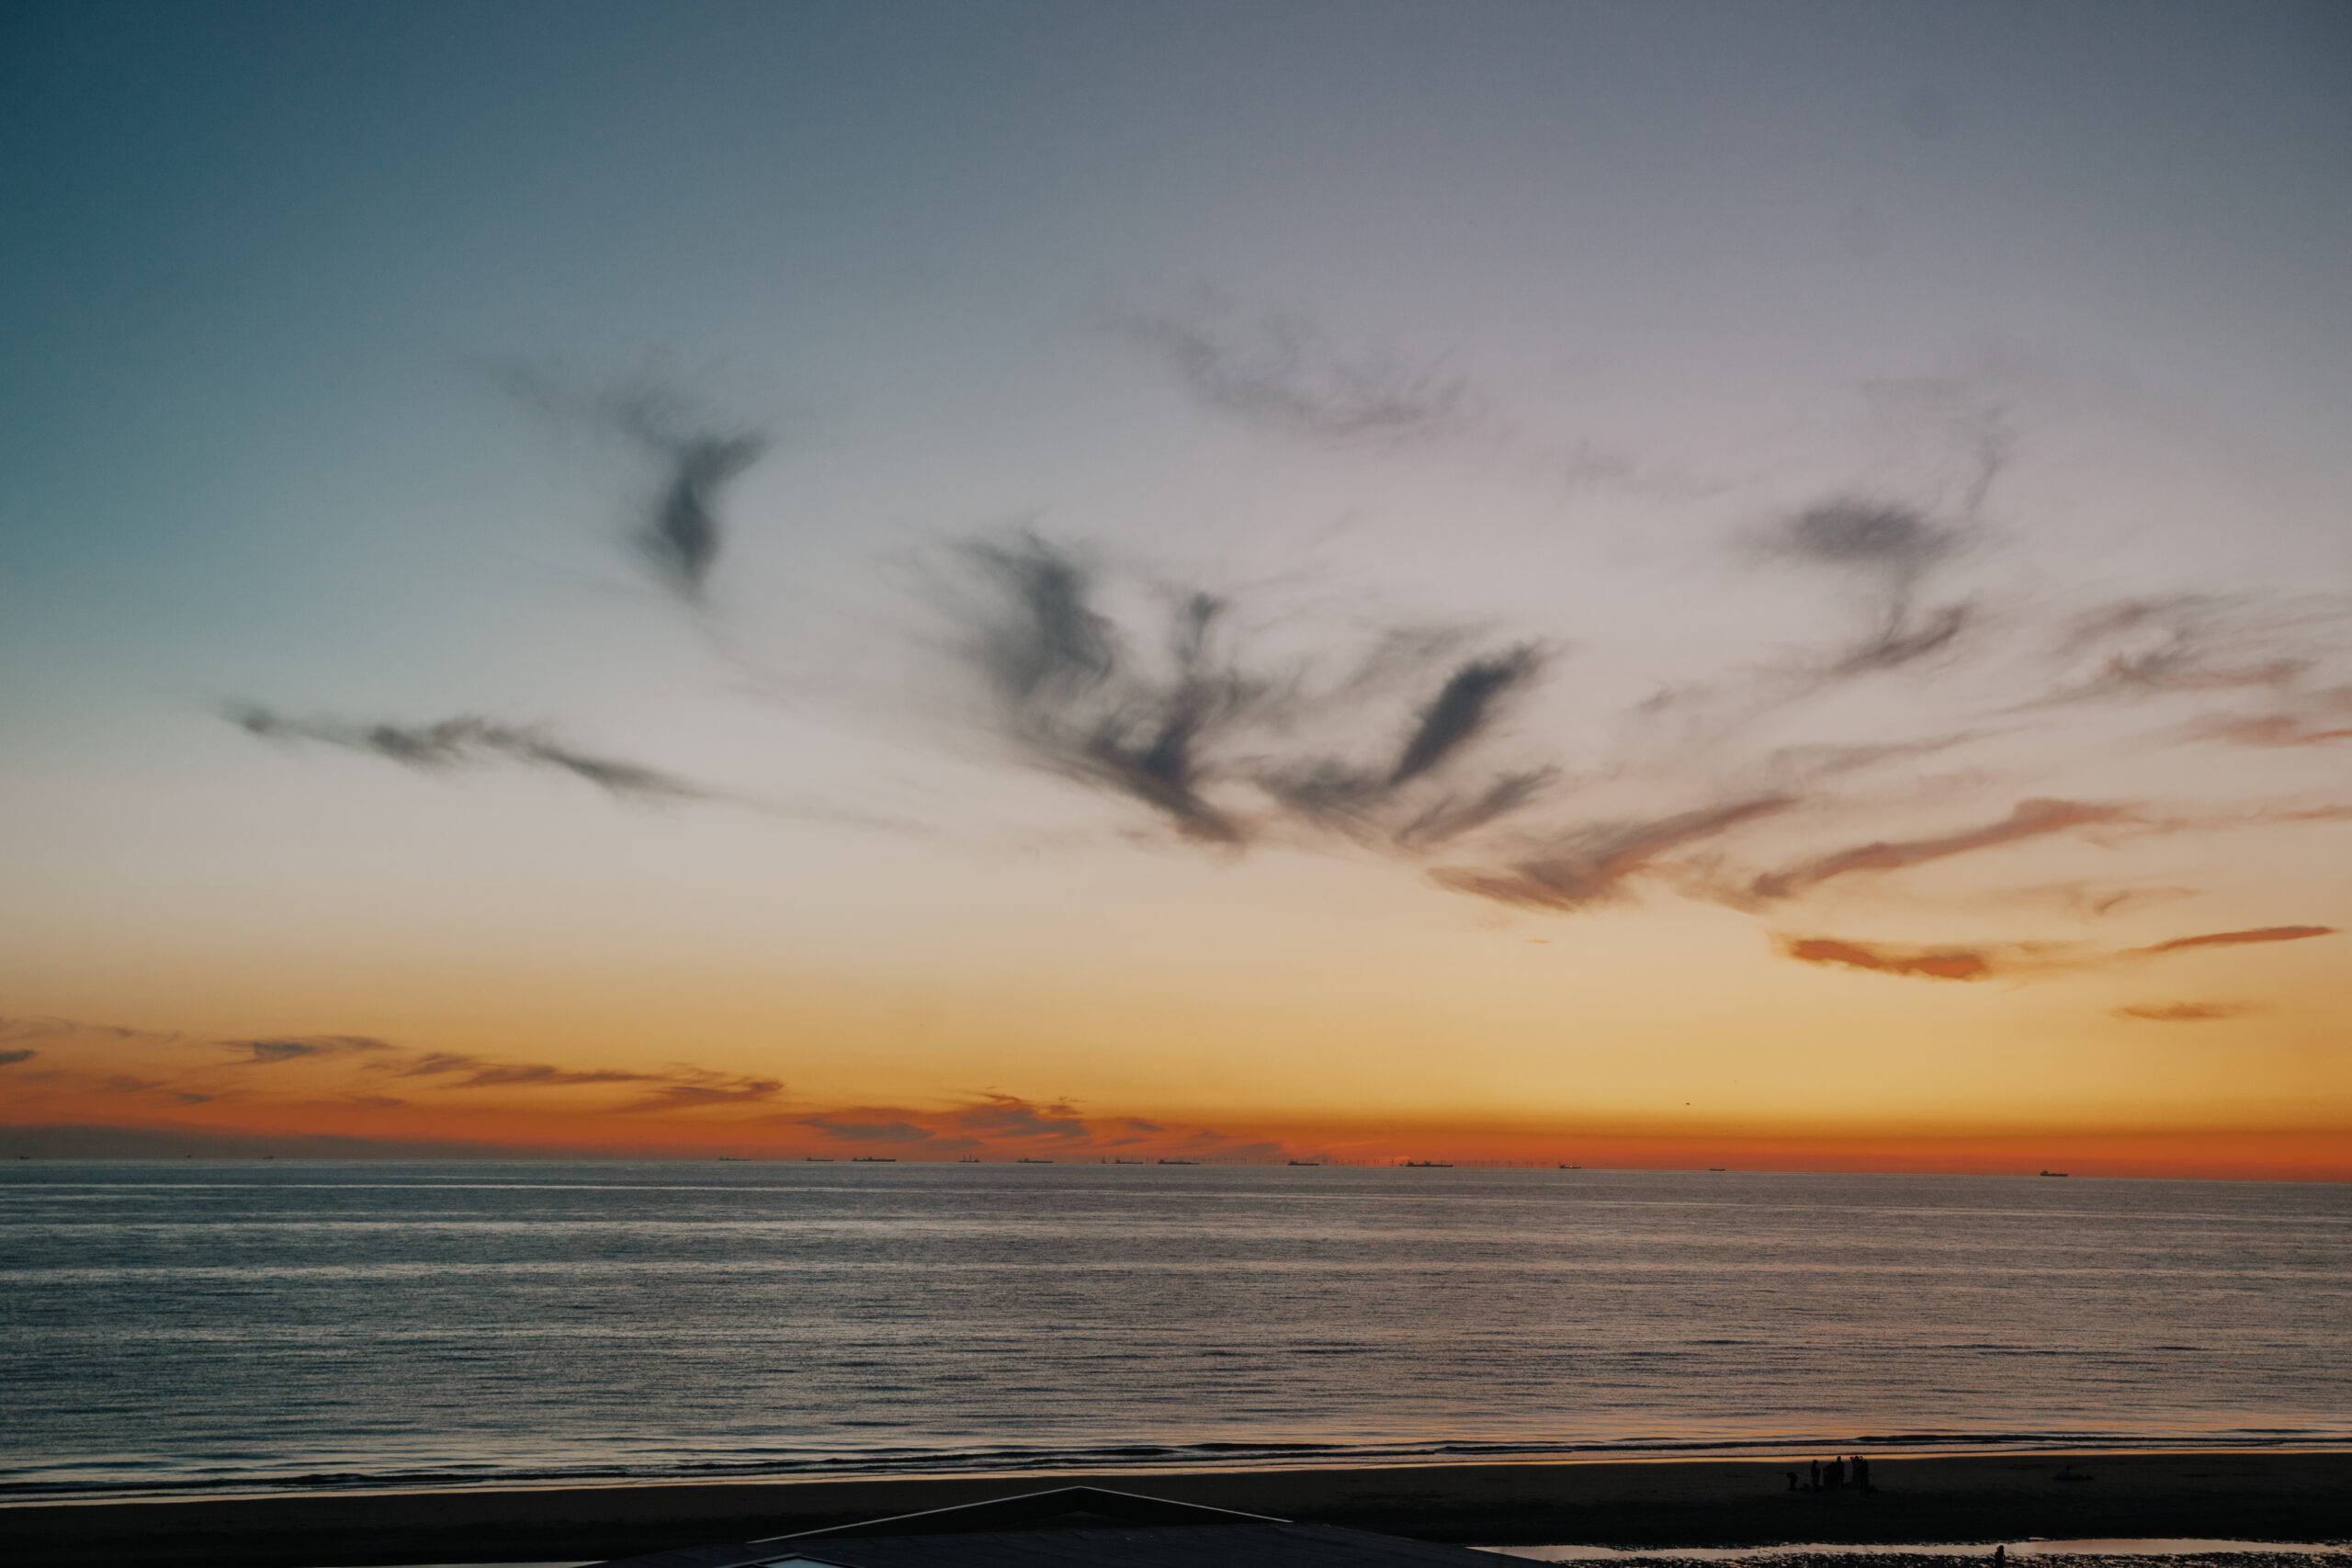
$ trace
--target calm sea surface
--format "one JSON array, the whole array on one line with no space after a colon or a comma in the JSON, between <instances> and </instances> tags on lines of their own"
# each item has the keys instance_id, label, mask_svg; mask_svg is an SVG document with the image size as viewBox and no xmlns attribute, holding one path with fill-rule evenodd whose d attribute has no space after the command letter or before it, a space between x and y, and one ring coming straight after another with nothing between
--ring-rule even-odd
<instances>
[{"instance_id":1,"label":"calm sea surface","mask_svg":"<svg viewBox=\"0 0 2352 1568\"><path fill-rule=\"evenodd\" d=\"M2321 1185L1529 1170L799 1164L172 1162L0 1166L0 1495L121 1491L1400 1458L1430 1455L1998 1444L2311 1446L2352 1444L2352 1187Z\"/></svg>"}]
</instances>

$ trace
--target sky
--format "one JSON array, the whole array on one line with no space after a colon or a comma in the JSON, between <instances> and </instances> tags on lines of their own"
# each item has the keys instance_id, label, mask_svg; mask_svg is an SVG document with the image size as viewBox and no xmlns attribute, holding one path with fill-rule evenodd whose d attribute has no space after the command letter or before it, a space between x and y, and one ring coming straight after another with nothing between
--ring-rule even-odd
<instances>
[{"instance_id":1,"label":"sky","mask_svg":"<svg viewBox=\"0 0 2352 1568\"><path fill-rule=\"evenodd\" d=\"M2352 1179L2352 14L2334 4L563 4L17 5L0 28L0 1150L1510 1161Z\"/></svg>"}]
</instances>

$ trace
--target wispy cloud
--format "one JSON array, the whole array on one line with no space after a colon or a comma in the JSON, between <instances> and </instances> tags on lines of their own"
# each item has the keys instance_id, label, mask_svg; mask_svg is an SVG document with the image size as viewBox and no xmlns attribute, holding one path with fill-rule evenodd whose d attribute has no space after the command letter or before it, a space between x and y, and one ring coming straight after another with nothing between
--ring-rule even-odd
<instances>
[{"instance_id":1,"label":"wispy cloud","mask_svg":"<svg viewBox=\"0 0 2352 1568\"><path fill-rule=\"evenodd\" d=\"M1500 773L1466 793L1442 784L1491 731L1505 704L1540 676L1545 655L1532 642L1466 657L1442 652L1442 639L1384 637L1363 657L1331 656L1348 673L1317 685L1306 663L1251 661L1233 631L1230 599L1201 589L1164 590L1154 597L1169 607L1157 637L1137 637L1101 608L1095 571L1077 552L1028 533L964 545L955 557L969 572L949 599L966 654L988 694L992 726L1035 764L1148 807L1182 837L1210 845L1242 846L1278 823L1387 836L1400 849L1437 842L1498 819L1530 802L1553 775L1548 768ZM1350 761L1300 735L1316 725L1357 735L1404 719L1387 756ZM1399 710L1393 694L1419 683L1427 694L1418 707Z\"/></svg>"},{"instance_id":2,"label":"wispy cloud","mask_svg":"<svg viewBox=\"0 0 2352 1568\"><path fill-rule=\"evenodd\" d=\"M280 1038L221 1043L233 1053L243 1053L240 1066L267 1066L307 1058L389 1052L393 1048L384 1041L362 1036L318 1036L300 1038Z\"/></svg>"},{"instance_id":3,"label":"wispy cloud","mask_svg":"<svg viewBox=\"0 0 2352 1568\"><path fill-rule=\"evenodd\" d=\"M639 1088L641 1094L618 1109L627 1114L769 1101L783 1092L783 1080L760 1076L728 1073L678 1062L655 1069L566 1067L545 1063L501 1063L462 1053L429 1052L393 1061L370 1064L369 1070L394 1079L444 1079L438 1087L459 1090L564 1089L626 1085Z\"/></svg>"},{"instance_id":4,"label":"wispy cloud","mask_svg":"<svg viewBox=\"0 0 2352 1568\"><path fill-rule=\"evenodd\" d=\"M1781 943L1783 953L1799 962L1898 976L1967 982L1992 978L2003 963L1999 951L1970 947L1922 948L1820 938L1784 938Z\"/></svg>"},{"instance_id":5,"label":"wispy cloud","mask_svg":"<svg viewBox=\"0 0 2352 1568\"><path fill-rule=\"evenodd\" d=\"M2191 739L2220 740L2258 748L2293 748L2326 745L2352 739L2352 686L2339 686L2306 694L2290 710L2233 716L2214 716L2190 725L2188 731Z\"/></svg>"},{"instance_id":6,"label":"wispy cloud","mask_svg":"<svg viewBox=\"0 0 2352 1568\"><path fill-rule=\"evenodd\" d=\"M1576 909L1620 897L1629 880L1654 868L1663 857L1693 843L1718 837L1746 824L1785 810L1796 803L1792 796L1766 795L1693 810L1645 821L1592 824L1555 837L1538 852L1498 871L1442 866L1429 874L1439 886L1508 904L1556 910Z\"/></svg>"},{"instance_id":7,"label":"wispy cloud","mask_svg":"<svg viewBox=\"0 0 2352 1568\"><path fill-rule=\"evenodd\" d=\"M422 725L368 724L329 718L292 718L254 705L232 707L228 717L249 733L264 739L324 744L362 752L423 771L455 771L503 763L557 771L590 784L616 798L646 803L715 799L715 792L665 773L634 762L580 750L537 727L509 725L472 715Z\"/></svg>"},{"instance_id":8,"label":"wispy cloud","mask_svg":"<svg viewBox=\"0 0 2352 1568\"><path fill-rule=\"evenodd\" d=\"M2156 955L2195 949L2300 941L2335 934L2337 928L2316 925L2279 925L2254 929L2216 932L2183 937L2129 951L2137 954Z\"/></svg>"},{"instance_id":9,"label":"wispy cloud","mask_svg":"<svg viewBox=\"0 0 2352 1568\"><path fill-rule=\"evenodd\" d=\"M2335 934L2335 927L2300 925L2198 934L2133 948L2094 950L2076 943L2024 942L1958 944L1945 947L1920 947L1819 937L1781 936L1777 940L1781 952L1798 962L1910 977L1960 981L2009 978L2114 967L2197 950L2306 940Z\"/></svg>"},{"instance_id":10,"label":"wispy cloud","mask_svg":"<svg viewBox=\"0 0 2352 1568\"><path fill-rule=\"evenodd\" d=\"M1116 791L1161 813L1184 837L1231 844L1247 836L1242 822L1204 795L1216 774L1206 751L1264 694L1245 677L1219 660L1216 637L1223 603L1206 592L1187 593L1171 618L1167 674L1156 675L1141 666L1111 620L1093 605L1091 573L1078 558L1029 534L1001 543L975 543L962 552L988 591L970 628L970 654L995 697L1002 728L1036 761L1058 772Z\"/></svg>"},{"instance_id":11,"label":"wispy cloud","mask_svg":"<svg viewBox=\"0 0 2352 1568\"><path fill-rule=\"evenodd\" d=\"M2316 601L2285 604L2244 597L2187 592L2167 597L2120 600L2076 615L2061 627L2052 654L2061 671L2056 688L2041 701L2064 704L2142 699L2172 694L2288 688L2313 668L2314 657L2306 641L2343 619L2343 605Z\"/></svg>"},{"instance_id":12,"label":"wispy cloud","mask_svg":"<svg viewBox=\"0 0 2352 1568\"><path fill-rule=\"evenodd\" d=\"M32 1059L40 1054L38 1050L30 1048L0 1049L0 1066L12 1066Z\"/></svg>"},{"instance_id":13,"label":"wispy cloud","mask_svg":"<svg viewBox=\"0 0 2352 1568\"><path fill-rule=\"evenodd\" d=\"M1454 433L1471 421L1472 403L1467 378L1381 352L1342 352L1314 321L1297 313L1253 319L1240 317L1229 305L1212 299L1182 311L1134 315L1114 324L1117 331L1148 352L1204 406L1259 429L1321 445L1397 445Z\"/></svg>"},{"instance_id":14,"label":"wispy cloud","mask_svg":"<svg viewBox=\"0 0 2352 1568\"><path fill-rule=\"evenodd\" d=\"M1883 873L2056 833L2130 820L2133 815L2128 807L2053 799L2030 799L2019 802L2007 818L1950 834L1915 840L1878 840L1831 853L1755 879L1748 891L1758 899L1780 900L1832 879L1859 873Z\"/></svg>"},{"instance_id":15,"label":"wispy cloud","mask_svg":"<svg viewBox=\"0 0 2352 1568\"><path fill-rule=\"evenodd\" d=\"M1938 565L1962 550L1968 533L1958 524L1936 520L1914 506L1882 499L1844 497L1806 508L1752 542L1751 547L1767 559L1848 572L1865 585L1871 629L1833 659L1829 672L1846 676L1897 669L1949 648L1971 626L1975 611L1968 604L1953 604L1922 613L1915 604L1922 581Z\"/></svg>"},{"instance_id":16,"label":"wispy cloud","mask_svg":"<svg viewBox=\"0 0 2352 1568\"><path fill-rule=\"evenodd\" d=\"M495 369L495 379L509 393L560 419L581 422L624 435L661 465L662 479L632 541L661 583L686 600L699 604L725 538L718 510L724 489L766 454L769 436L715 420L673 389L646 383L618 390L596 389L548 368L508 365Z\"/></svg>"}]
</instances>

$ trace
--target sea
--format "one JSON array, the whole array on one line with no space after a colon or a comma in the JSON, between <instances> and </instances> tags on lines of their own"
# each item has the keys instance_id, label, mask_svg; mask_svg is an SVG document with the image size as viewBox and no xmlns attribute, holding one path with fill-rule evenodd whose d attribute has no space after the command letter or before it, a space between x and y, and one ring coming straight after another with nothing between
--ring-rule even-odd
<instances>
[{"instance_id":1,"label":"sea","mask_svg":"<svg viewBox=\"0 0 2352 1568\"><path fill-rule=\"evenodd\" d=\"M0 1496L12 1500L363 1488L1601 1456L2352 1446L2352 1185L2033 1178L1527 1169L1035 1164L181 1161L0 1164Z\"/></svg>"}]
</instances>

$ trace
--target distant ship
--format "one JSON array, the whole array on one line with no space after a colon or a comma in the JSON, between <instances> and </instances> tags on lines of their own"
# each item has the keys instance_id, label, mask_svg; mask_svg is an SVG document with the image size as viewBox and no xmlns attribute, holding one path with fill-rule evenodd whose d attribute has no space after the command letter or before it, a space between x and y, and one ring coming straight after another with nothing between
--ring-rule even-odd
<instances>
[{"instance_id":1,"label":"distant ship","mask_svg":"<svg viewBox=\"0 0 2352 1568\"><path fill-rule=\"evenodd\" d=\"M834 1156L808 1156L804 1157L804 1161L810 1162L831 1163L834 1161Z\"/></svg>"},{"instance_id":2,"label":"distant ship","mask_svg":"<svg viewBox=\"0 0 2352 1568\"><path fill-rule=\"evenodd\" d=\"M1199 1162L1193 1160L1173 1159L1163 1159L1158 1160L1158 1164L1163 1166L1196 1166Z\"/></svg>"},{"instance_id":3,"label":"distant ship","mask_svg":"<svg viewBox=\"0 0 2352 1568\"><path fill-rule=\"evenodd\" d=\"M1714 1167L1707 1168L1709 1171L1720 1173L1724 1171L1726 1168Z\"/></svg>"},{"instance_id":4,"label":"distant ship","mask_svg":"<svg viewBox=\"0 0 2352 1568\"><path fill-rule=\"evenodd\" d=\"M2054 1177L2061 1178L2067 1177L2071 1173L2043 1169L2039 1174L2044 1178Z\"/></svg>"},{"instance_id":5,"label":"distant ship","mask_svg":"<svg viewBox=\"0 0 2352 1568\"><path fill-rule=\"evenodd\" d=\"M1021 1156L1015 1163L1052 1164L1056 1162L1051 1158L1039 1158L1028 1156Z\"/></svg>"},{"instance_id":6,"label":"distant ship","mask_svg":"<svg viewBox=\"0 0 2352 1568\"><path fill-rule=\"evenodd\" d=\"M958 1163L981 1163L981 1156L960 1156Z\"/></svg>"},{"instance_id":7,"label":"distant ship","mask_svg":"<svg viewBox=\"0 0 2352 1568\"><path fill-rule=\"evenodd\" d=\"M1111 1163L1118 1165L1142 1165L1149 1163L1141 1159L1134 1160L1128 1160L1123 1157L1114 1157Z\"/></svg>"},{"instance_id":8,"label":"distant ship","mask_svg":"<svg viewBox=\"0 0 2352 1568\"><path fill-rule=\"evenodd\" d=\"M1409 1168L1453 1168L1453 1162L1442 1162L1408 1160L1403 1163Z\"/></svg>"},{"instance_id":9,"label":"distant ship","mask_svg":"<svg viewBox=\"0 0 2352 1568\"><path fill-rule=\"evenodd\" d=\"M897 1163L897 1156L854 1156L852 1163Z\"/></svg>"},{"instance_id":10,"label":"distant ship","mask_svg":"<svg viewBox=\"0 0 2352 1568\"><path fill-rule=\"evenodd\" d=\"M1288 1166L1296 1167L1318 1168L1322 1162L1314 1160L1305 1160L1292 1159L1287 1162Z\"/></svg>"},{"instance_id":11,"label":"distant ship","mask_svg":"<svg viewBox=\"0 0 2352 1568\"><path fill-rule=\"evenodd\" d=\"M1577 1170L1582 1168L1580 1165L1575 1164L1560 1164L1557 1168L1565 1170Z\"/></svg>"}]
</instances>

